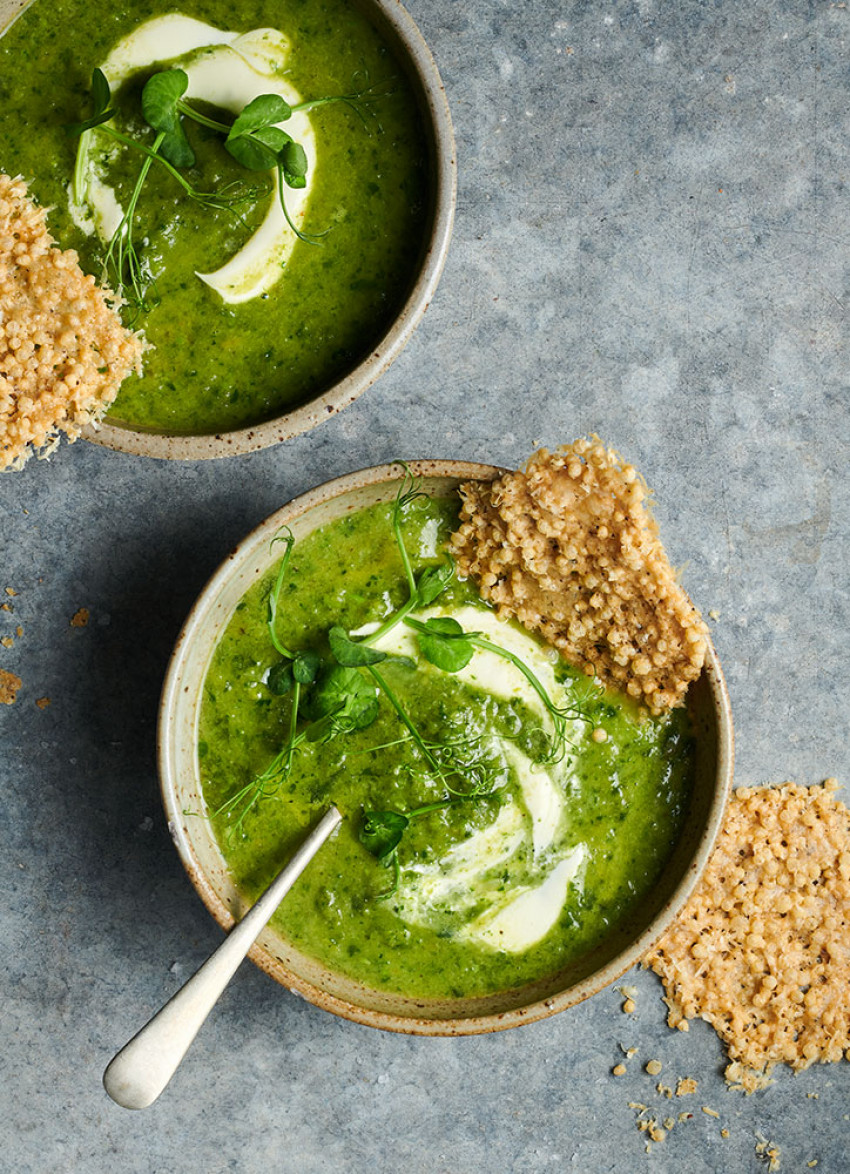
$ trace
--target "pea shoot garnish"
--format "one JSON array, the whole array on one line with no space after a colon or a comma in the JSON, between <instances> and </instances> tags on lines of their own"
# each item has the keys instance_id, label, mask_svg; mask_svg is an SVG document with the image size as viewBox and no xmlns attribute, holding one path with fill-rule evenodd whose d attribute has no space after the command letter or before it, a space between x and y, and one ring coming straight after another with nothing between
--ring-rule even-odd
<instances>
[{"instance_id":1,"label":"pea shoot garnish","mask_svg":"<svg viewBox=\"0 0 850 1174\"><path fill-rule=\"evenodd\" d=\"M532 669L515 653L477 632L467 631L451 616L416 617L413 613L431 606L455 580L455 568L450 556L416 574L404 542L404 510L423 494L405 465L404 473L391 514L391 526L406 580L407 598L368 635L353 636L340 624L331 625L317 648L297 650L281 639L278 629L282 592L291 572L295 539L287 528L272 540L285 548L268 599L267 623L269 639L280 659L270 668L264 680L270 695L289 699L289 723L284 743L268 766L211 814L230 816L229 835L238 833L255 804L277 792L290 776L299 751L310 743L325 743L371 726L381 713L396 718L400 732L394 741L370 748L373 753L392 745L409 744L415 766L405 768L426 778L439 797L404 810L363 810L358 840L378 861L394 869L395 882L382 898L395 894L400 876L399 848L411 822L448 807L498 798L507 777L505 764L492 738L443 720L439 732L423 728L398 695L396 672L417 672L417 662L407 657L393 655L375 645L399 623L415 632L422 660L444 673L460 673L479 651L508 660L532 687L550 723L544 749L534 760L544 763L558 763L567 753L569 722L588 719L583 698L559 705Z\"/></svg>"},{"instance_id":2,"label":"pea shoot garnish","mask_svg":"<svg viewBox=\"0 0 850 1174\"><path fill-rule=\"evenodd\" d=\"M239 218L243 210L274 190L287 225L298 240L317 245L325 233L307 233L295 224L287 202L287 192L306 188L309 162L303 146L281 127L296 114L334 103L348 105L363 118L363 108L386 93L370 87L359 93L325 96L291 105L277 94L262 94L250 100L230 122L214 117L186 97L190 77L183 69L173 68L156 72L147 81L141 93L141 118L154 135L150 140L122 132L113 123L118 113L106 75L97 67L92 73L90 117L67 127L69 133L80 136L72 187L75 204L84 205L87 192L88 160L94 134L103 135L143 157L140 170L125 210L107 245L103 279L137 314L149 312L159 301L155 280L135 238L134 224L144 185L152 165L165 169L188 199L206 208L226 212ZM219 134L226 152L246 173L272 175L273 182L232 182L215 191L201 191L182 172L196 168L196 156L186 131L187 121Z\"/></svg>"}]
</instances>

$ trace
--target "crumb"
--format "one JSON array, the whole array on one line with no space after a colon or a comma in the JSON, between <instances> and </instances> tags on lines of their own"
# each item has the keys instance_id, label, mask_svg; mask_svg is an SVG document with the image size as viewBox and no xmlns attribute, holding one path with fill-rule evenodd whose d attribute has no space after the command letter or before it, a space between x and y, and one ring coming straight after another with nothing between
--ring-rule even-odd
<instances>
[{"instance_id":1,"label":"crumb","mask_svg":"<svg viewBox=\"0 0 850 1174\"><path fill-rule=\"evenodd\" d=\"M698 1087L698 1083L696 1079L692 1078L680 1078L677 1083L676 1090L676 1096L681 1097L695 1093Z\"/></svg>"},{"instance_id":2,"label":"crumb","mask_svg":"<svg viewBox=\"0 0 850 1174\"><path fill-rule=\"evenodd\" d=\"M47 228L46 210L33 204L23 180L0 174L0 387L0 469L20 469L35 451L46 457L55 449L61 431L73 442L84 426L98 419L114 399L125 376L141 367L142 341L122 325L116 306L121 302L109 291L98 288L94 278L83 273L75 251L58 249Z\"/></svg>"},{"instance_id":3,"label":"crumb","mask_svg":"<svg viewBox=\"0 0 850 1174\"><path fill-rule=\"evenodd\" d=\"M6 670L0 669L0 704L10 705L15 703L17 693L22 686L22 679L15 674Z\"/></svg>"},{"instance_id":4,"label":"crumb","mask_svg":"<svg viewBox=\"0 0 850 1174\"><path fill-rule=\"evenodd\" d=\"M616 1076L622 1076L626 1074L627 1070L625 1064L620 1063L612 1068L612 1074Z\"/></svg>"},{"instance_id":5,"label":"crumb","mask_svg":"<svg viewBox=\"0 0 850 1174\"><path fill-rule=\"evenodd\" d=\"M762 1133L756 1133L757 1143L755 1147L755 1151L757 1155L763 1162L767 1163L767 1168L770 1174L780 1170L781 1162L781 1148L773 1142L764 1137Z\"/></svg>"},{"instance_id":6,"label":"crumb","mask_svg":"<svg viewBox=\"0 0 850 1174\"><path fill-rule=\"evenodd\" d=\"M693 1118L693 1114L687 1111L683 1111L678 1114L678 1120L680 1123Z\"/></svg>"},{"instance_id":7,"label":"crumb","mask_svg":"<svg viewBox=\"0 0 850 1174\"><path fill-rule=\"evenodd\" d=\"M659 1061L654 1059L647 1062L645 1069L648 1074L654 1076L659 1074L662 1070L663 1064Z\"/></svg>"},{"instance_id":8,"label":"crumb","mask_svg":"<svg viewBox=\"0 0 850 1174\"><path fill-rule=\"evenodd\" d=\"M730 1136L730 1131L726 1128L722 1128L720 1131L720 1137L727 1140Z\"/></svg>"},{"instance_id":9,"label":"crumb","mask_svg":"<svg viewBox=\"0 0 850 1174\"><path fill-rule=\"evenodd\" d=\"M14 610L12 605L7 602L5 602L0 606L0 610L11 613Z\"/></svg>"},{"instance_id":10,"label":"crumb","mask_svg":"<svg viewBox=\"0 0 850 1174\"><path fill-rule=\"evenodd\" d=\"M635 1046L627 1047L620 1042L619 1046L624 1055L629 1059L633 1058L637 1053L639 1049Z\"/></svg>"},{"instance_id":11,"label":"crumb","mask_svg":"<svg viewBox=\"0 0 850 1174\"><path fill-rule=\"evenodd\" d=\"M815 1092L810 1092L808 1093L807 1094L807 1098L810 1099L819 1099L819 1093Z\"/></svg>"},{"instance_id":12,"label":"crumb","mask_svg":"<svg viewBox=\"0 0 850 1174\"><path fill-rule=\"evenodd\" d=\"M689 684L700 676L707 648L707 628L678 581L660 541L658 526L648 508L649 490L634 468L595 438L579 440L552 453L542 448L529 459L524 472L508 473L492 482L468 482L461 487L460 526L450 542L461 576L474 578L483 597L494 605L501 618L516 618L527 629L536 631L588 674L624 690L658 714L683 703Z\"/></svg>"},{"instance_id":13,"label":"crumb","mask_svg":"<svg viewBox=\"0 0 850 1174\"><path fill-rule=\"evenodd\" d=\"M700 1017L710 1022L726 1044L731 1061L725 1074L732 1087L750 1093L771 1083L771 1066L782 1061L798 1072L814 1063L838 1062L850 1046L850 955L845 948L847 923L850 918L850 810L833 796L838 784L830 778L821 786L808 787L791 784L775 787L740 788L734 793L715 852L695 894L669 930L644 960L665 982L669 1026L679 1027L688 1019Z\"/></svg>"},{"instance_id":14,"label":"crumb","mask_svg":"<svg viewBox=\"0 0 850 1174\"><path fill-rule=\"evenodd\" d=\"M22 626L18 625L16 628L16 637L21 638L24 634Z\"/></svg>"},{"instance_id":15,"label":"crumb","mask_svg":"<svg viewBox=\"0 0 850 1174\"><path fill-rule=\"evenodd\" d=\"M813 1159L806 1163L808 1168L812 1168L816 1167L818 1163L818 1159Z\"/></svg>"},{"instance_id":16,"label":"crumb","mask_svg":"<svg viewBox=\"0 0 850 1174\"><path fill-rule=\"evenodd\" d=\"M717 609L710 609L708 614L711 619L716 622L720 620L720 613Z\"/></svg>"},{"instance_id":17,"label":"crumb","mask_svg":"<svg viewBox=\"0 0 850 1174\"><path fill-rule=\"evenodd\" d=\"M594 742L599 743L603 743L607 741L608 737L607 731L601 727L597 727L592 732L591 737Z\"/></svg>"},{"instance_id":18,"label":"crumb","mask_svg":"<svg viewBox=\"0 0 850 1174\"><path fill-rule=\"evenodd\" d=\"M673 1089L659 1082L656 1086L656 1090L659 1094L664 1096L671 1100L673 1096Z\"/></svg>"},{"instance_id":19,"label":"crumb","mask_svg":"<svg viewBox=\"0 0 850 1174\"><path fill-rule=\"evenodd\" d=\"M652 1140L656 1142L663 1142L667 1136L666 1132L656 1121L650 1122L649 1135Z\"/></svg>"},{"instance_id":20,"label":"crumb","mask_svg":"<svg viewBox=\"0 0 850 1174\"><path fill-rule=\"evenodd\" d=\"M7 596L14 597L20 594L16 590L8 586L4 588Z\"/></svg>"},{"instance_id":21,"label":"crumb","mask_svg":"<svg viewBox=\"0 0 850 1174\"><path fill-rule=\"evenodd\" d=\"M14 645L14 638L7 636L0 638L0 645L10 650Z\"/></svg>"},{"instance_id":22,"label":"crumb","mask_svg":"<svg viewBox=\"0 0 850 1174\"><path fill-rule=\"evenodd\" d=\"M673 1117L668 1117L663 1120L662 1124L664 1128L668 1133L675 1127L675 1121Z\"/></svg>"},{"instance_id":23,"label":"crumb","mask_svg":"<svg viewBox=\"0 0 850 1174\"><path fill-rule=\"evenodd\" d=\"M82 628L88 625L90 617L90 611L86 608L82 607L76 611L70 621L70 626L77 628Z\"/></svg>"},{"instance_id":24,"label":"crumb","mask_svg":"<svg viewBox=\"0 0 850 1174\"><path fill-rule=\"evenodd\" d=\"M636 1008L636 1004L632 999L628 998L623 1003L621 1009L624 1013L633 1013Z\"/></svg>"},{"instance_id":25,"label":"crumb","mask_svg":"<svg viewBox=\"0 0 850 1174\"><path fill-rule=\"evenodd\" d=\"M39 709L43 710L50 706L52 700L46 696L36 700L35 703Z\"/></svg>"},{"instance_id":26,"label":"crumb","mask_svg":"<svg viewBox=\"0 0 850 1174\"><path fill-rule=\"evenodd\" d=\"M719 1119L720 1114L714 1110L706 1106L702 1106L702 1112L710 1117Z\"/></svg>"}]
</instances>

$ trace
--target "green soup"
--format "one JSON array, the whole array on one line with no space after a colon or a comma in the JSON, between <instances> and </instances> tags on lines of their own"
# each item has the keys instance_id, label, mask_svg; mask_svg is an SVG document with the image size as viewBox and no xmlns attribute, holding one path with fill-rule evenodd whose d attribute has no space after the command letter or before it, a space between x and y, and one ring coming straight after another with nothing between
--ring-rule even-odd
<instances>
[{"instance_id":1,"label":"green soup","mask_svg":"<svg viewBox=\"0 0 850 1174\"><path fill-rule=\"evenodd\" d=\"M136 428L179 433L213 433L256 424L315 396L361 360L377 342L409 292L420 254L429 199L425 143L413 91L385 42L350 0L246 0L236 8L222 0L185 0L181 14L239 34L264 26L282 31L291 44L284 76L305 100L372 88L378 96L367 108L365 122L346 105L326 105L309 113L316 140L316 160L304 230L320 236L317 244L297 241L272 289L248 302L230 304L195 276L221 266L253 235L275 195L262 173L243 171L223 149L223 138L191 122L186 124L197 162L185 176L200 191L220 191L236 180L262 185L269 191L241 209L241 218L192 203L161 165L151 166L138 203L134 236L155 279L159 303L135 320L153 347L146 352L144 374L126 380L109 418ZM106 248L96 235L85 235L69 216L68 195L78 141L63 128L88 116L92 69L140 23L172 10L130 0L117 7L67 0L36 0L0 39L0 170L25 176L35 199L50 208L49 225L60 245L77 249L84 269L100 277ZM147 73L136 74L115 94L116 126L151 146L154 133L139 120L139 93ZM143 158L123 148L109 164L109 180L123 209L127 207Z\"/></svg>"},{"instance_id":2,"label":"green soup","mask_svg":"<svg viewBox=\"0 0 850 1174\"><path fill-rule=\"evenodd\" d=\"M428 748L440 747L440 763L461 763L460 774L438 778L386 693L377 690L378 718L367 727L297 746L289 770L264 783L260 799L248 808L261 776L285 745L291 729L292 697L271 692L281 661L266 627L276 568L242 598L217 648L204 685L198 752L206 809L235 882L249 898L256 898L331 801L346 817L337 835L324 847L274 916L278 930L305 953L371 987L422 997L461 997L485 994L546 976L592 949L655 885L679 835L691 788L693 746L685 711L650 719L625 697L602 692L521 630L498 622L470 585L456 580L418 616L458 616L465 632L479 631L508 649L528 646L527 663L570 715L563 755L553 754L552 725L534 692L511 663L478 650L464 670L450 673L427 662L412 630L402 623L375 645L389 653L379 668L384 683ZM391 527L392 506L375 506L326 526L296 545L282 581L275 633L287 652L316 648L329 663L328 633L332 626L367 635L408 599L407 578ZM455 501L416 500L403 511L404 542L416 573L443 560L443 545L458 519ZM381 859L360 840L370 812L407 814L424 809L404 829L395 854ZM369 668L353 670L373 686Z\"/></svg>"}]
</instances>

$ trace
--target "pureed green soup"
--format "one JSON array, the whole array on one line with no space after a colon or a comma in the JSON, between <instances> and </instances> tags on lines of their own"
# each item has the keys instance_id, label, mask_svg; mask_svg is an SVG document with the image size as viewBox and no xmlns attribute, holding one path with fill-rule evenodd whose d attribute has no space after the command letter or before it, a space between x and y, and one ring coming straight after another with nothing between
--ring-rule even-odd
<instances>
[{"instance_id":1,"label":"pureed green soup","mask_svg":"<svg viewBox=\"0 0 850 1174\"><path fill-rule=\"evenodd\" d=\"M377 692L378 717L367 727L296 747L288 774L283 751L291 732L292 694L274 695L286 662L272 646L266 620L278 568L273 568L240 602L214 654L203 691L198 752L207 813L236 884L250 899L256 898L332 801L346 817L337 835L319 853L275 915L273 925L301 951L369 986L417 997L463 997L495 992L548 975L587 952L636 906L657 881L681 830L691 785L694 748L685 711L651 719L625 696L601 692L520 627L499 623L470 584L456 579L428 606L413 610L413 619L454 616L466 633L478 632L521 658L566 717L560 756L551 716L514 663L479 648L461 672L444 671L425 659L415 631L402 622L373 644L389 655L377 668L389 693ZM329 669L328 631L336 625L362 639L409 599L406 575L392 526L393 507L379 504L326 526L295 546L280 585L275 633L288 653L317 648ZM445 563L444 544L458 520L455 500L418 499L402 510L402 535L415 573ZM308 699L326 678L302 689L297 730L318 718ZM395 848L380 859L381 837L398 831L398 817L415 812ZM377 693L369 668L355 668L364 692ZM389 699L390 692L407 717L407 726Z\"/></svg>"},{"instance_id":2,"label":"pureed green soup","mask_svg":"<svg viewBox=\"0 0 850 1174\"><path fill-rule=\"evenodd\" d=\"M161 165L152 165L138 203L134 234L144 264L152 267L159 304L135 319L150 343L143 375L126 380L109 418L136 428L182 433L215 433L258 423L319 394L366 355L395 316L410 288L422 245L428 202L427 152L415 99L403 72L383 40L350 0L245 0L236 7L221 0L186 0L173 8L130 0L118 6L74 0L36 0L0 39L0 171L24 175L37 202L50 207L49 227L61 246L77 248L84 269L100 277L107 247L96 235L85 235L69 214L69 192L78 140L64 129L91 114L91 75L117 43L143 22L173 11L228 31L279 30L290 43L282 77L306 99L371 90L372 98L359 113L344 104L325 105L308 114L315 137L316 160L303 230L321 236L316 244L298 241L281 266L282 275L269 291L248 301L231 305L195 275L218 269L250 239L275 197L262 172L245 172L224 149L222 136L184 119L197 162L183 174L198 190L220 192L235 182L265 185L270 192L240 209L241 218L192 203ZM139 116L140 90L152 67L133 75L117 93L115 126L150 146L155 135ZM144 158L122 148L108 165L108 179L122 208L126 210Z\"/></svg>"}]
</instances>

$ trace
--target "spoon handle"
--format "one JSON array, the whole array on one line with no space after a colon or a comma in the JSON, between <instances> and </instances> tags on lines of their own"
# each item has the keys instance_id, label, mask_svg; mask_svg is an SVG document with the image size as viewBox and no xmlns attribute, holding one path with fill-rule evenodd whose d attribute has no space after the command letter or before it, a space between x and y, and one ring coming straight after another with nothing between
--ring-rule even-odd
<instances>
[{"instance_id":1,"label":"spoon handle","mask_svg":"<svg viewBox=\"0 0 850 1174\"><path fill-rule=\"evenodd\" d=\"M222 944L155 1016L117 1053L104 1072L103 1084L110 1097L124 1108L141 1109L151 1105L166 1087L206 1018L258 935L305 867L341 821L341 814L331 806L266 891L228 935Z\"/></svg>"}]
</instances>

